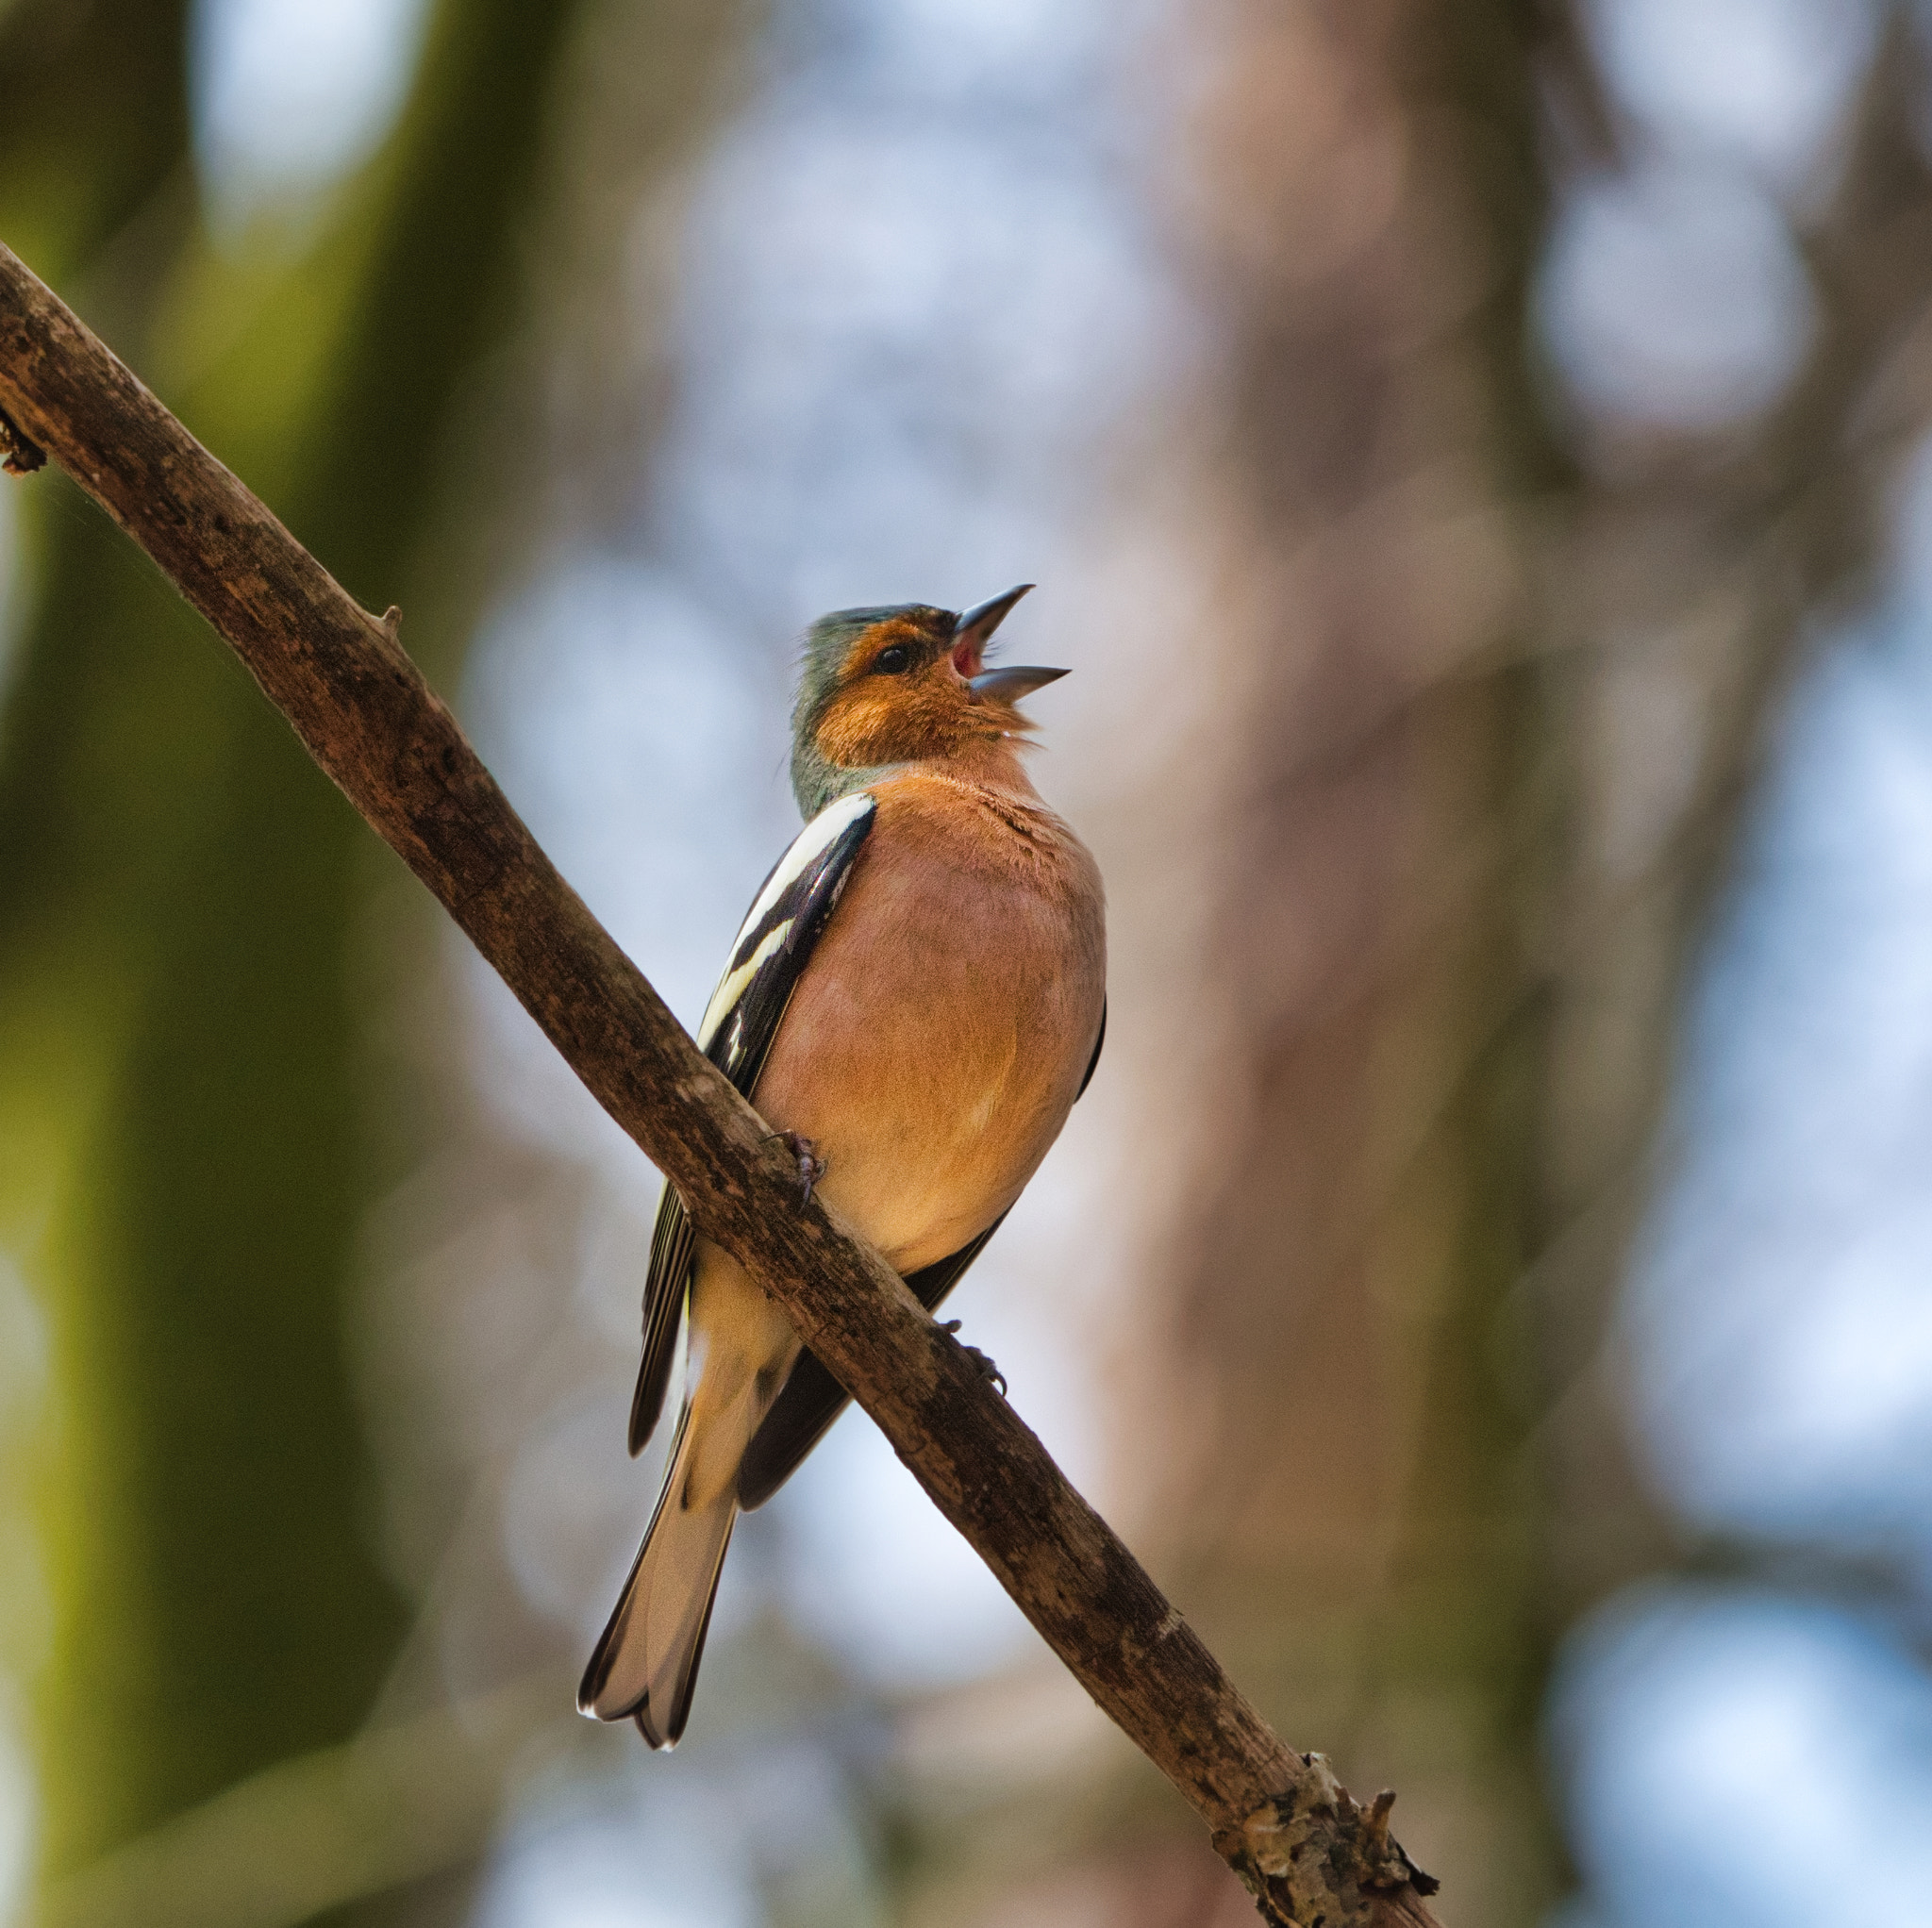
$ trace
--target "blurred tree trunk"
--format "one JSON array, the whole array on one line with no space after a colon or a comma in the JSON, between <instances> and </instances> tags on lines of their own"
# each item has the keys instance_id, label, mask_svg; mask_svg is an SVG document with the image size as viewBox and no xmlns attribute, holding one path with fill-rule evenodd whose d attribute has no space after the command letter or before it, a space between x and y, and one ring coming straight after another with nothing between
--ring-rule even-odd
<instances>
[{"instance_id":1,"label":"blurred tree trunk","mask_svg":"<svg viewBox=\"0 0 1932 1928\"><path fill-rule=\"evenodd\" d=\"M42 275L66 280L86 270L97 304L103 280L127 283L135 311L181 240L193 214L186 84L187 0L101 0L84 9L40 0L19 0L0 16L0 66L8 89L8 113L0 124L0 219L16 252L40 263Z\"/></svg>"},{"instance_id":2,"label":"blurred tree trunk","mask_svg":"<svg viewBox=\"0 0 1932 1928\"><path fill-rule=\"evenodd\" d=\"M1152 1342L1169 1451L1153 1518L1190 1612L1286 1734L1331 1753L1350 1786L1398 1787L1403 1840L1444 1884L1449 1920L1529 1923L1551 1897L1555 1857L1539 1794L1533 1723L1542 1654L1541 1499L1526 1454L1532 1406L1510 1297L1537 1235L1536 1110L1545 1044L1533 947L1549 877L1552 783L1561 777L1532 637L1529 500L1563 486L1528 388L1524 303L1541 217L1527 9L1412 1L1385 7L1208 8L1212 78L1192 115L1200 200L1190 241L1228 346L1221 436L1224 616L1253 660L1241 721L1220 773L1223 1008L1197 1101L1206 1110L1191 1186L1165 1254L1170 1283Z\"/></svg>"},{"instance_id":3,"label":"blurred tree trunk","mask_svg":"<svg viewBox=\"0 0 1932 1928\"><path fill-rule=\"evenodd\" d=\"M1629 1440L1628 1371L1611 1326L1628 1246L1660 1178L1655 1140L1668 1102L1680 1001L1777 733L1787 693L1818 645L1883 593L1891 492L1932 422L1932 177L1924 143L1928 58L1902 8L1880 44L1829 184L1808 183L1793 224L1817 304L1811 351L1780 400L1759 419L1711 436L1632 431L1626 424L1582 423L1592 479L1551 567L1545 626L1557 668L1550 684L1573 766L1574 806L1565 828L1542 1162L1551 1238L1530 1282L1546 1416L1537 1437L1559 1506L1552 1543L1555 1619L1565 1624L1635 1577L1694 1554L1640 1471ZM1594 84L1574 58L1554 76L1574 100ZM1607 139L1564 158L1574 171L1617 158Z\"/></svg>"},{"instance_id":4,"label":"blurred tree trunk","mask_svg":"<svg viewBox=\"0 0 1932 1928\"><path fill-rule=\"evenodd\" d=\"M1221 387L1193 466L1222 488L1196 505L1222 599L1199 628L1242 724L1188 776L1203 802L1189 858L1217 867L1208 948L1224 981L1222 1009L1185 1013L1196 1083L1163 1094L1181 1205L1148 1271L1134 1384L1116 1390L1144 1545L1208 1640L1297 1745L1324 1747L1357 1791L1395 1785L1402 1840L1443 1882L1443 1920L1484 1926L1538 1920L1563 1878L1537 1754L1546 1660L1568 1624L1614 1588L1690 1553L1638 1470L1609 1314L1650 1188L1682 992L1791 678L1814 640L1875 588L1890 487L1932 417L1932 182L1923 146L1924 58L1900 26L1881 52L1835 183L1795 221L1820 307L1810 360L1769 414L1711 437L1573 424L1589 470L1570 474L1541 417L1524 329L1544 201L1574 169L1618 164L1617 142L1574 23L1516 5L1259 8L1228 0L1196 9L1186 60L1197 192L1179 211ZM1035 1801L1020 1824L1041 1870L1018 1889L975 1866L976 1898L935 1874L921 1891L930 1920L1177 1928L1250 1920L1249 1904L1193 1843L1148 1830L1165 1803L1127 1768ZM1134 893L1111 878L1123 955ZM1561 95L1540 141L1537 91Z\"/></svg>"},{"instance_id":5,"label":"blurred tree trunk","mask_svg":"<svg viewBox=\"0 0 1932 1928\"><path fill-rule=\"evenodd\" d=\"M0 740L0 1139L5 1238L23 1254L51 1322L58 1442L42 1488L54 1627L36 1698L46 1871L66 1870L254 1769L351 1730L370 1703L403 1626L403 1604L370 1552L368 1474L344 1363L341 1319L358 1219L376 1172L362 1121L353 937L370 877L356 820L250 686L111 526L51 476L36 493L33 616L10 686ZM79 10L26 0L8 12L0 70L10 102L0 202L27 258L69 286L124 352L365 602L396 599L438 506L448 421L519 304L515 244L569 0L473 0L439 10L406 118L310 255L287 269L225 265L199 236L185 154L181 8L124 4ZM446 675L461 622L409 639Z\"/></svg>"},{"instance_id":6,"label":"blurred tree trunk","mask_svg":"<svg viewBox=\"0 0 1932 1928\"><path fill-rule=\"evenodd\" d=\"M1443 1884L1447 1921L1531 1923L1556 1891L1558 1858L1541 1796L1533 1729L1546 1630L1527 1349L1513 1328L1513 1292L1536 1234L1536 1118L1546 1038L1533 948L1550 881L1552 781L1560 778L1533 636L1530 505L1568 487L1533 402L1522 335L1542 208L1531 73L1539 36L1527 8L1421 0L1368 7L1211 0L1183 10L1171 71L1184 76L1175 250L1207 325L1208 379L1175 449L1210 607L1196 613L1189 671L1220 678L1220 731L1161 797L1191 796L1186 858L1205 891L1210 1006L1174 1013L1158 1161L1174 1207L1143 1268L1141 1321L1118 1404L1138 1539L1203 1636L1295 1746L1323 1748L1358 1795L1393 1784L1403 1843ZM1169 1804L1130 1769L1032 1816L1045 1872L973 1919L1189 1928L1252 1919L1252 1905L1196 1842L1148 1826ZM1117 952L1131 954L1137 884L1110 873Z\"/></svg>"}]
</instances>

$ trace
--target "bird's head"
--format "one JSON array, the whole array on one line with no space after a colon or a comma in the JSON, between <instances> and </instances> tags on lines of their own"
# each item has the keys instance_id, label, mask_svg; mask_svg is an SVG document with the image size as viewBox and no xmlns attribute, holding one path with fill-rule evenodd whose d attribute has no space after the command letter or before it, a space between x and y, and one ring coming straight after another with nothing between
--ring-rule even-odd
<instances>
[{"instance_id":1,"label":"bird's head","mask_svg":"<svg viewBox=\"0 0 1932 1928\"><path fill-rule=\"evenodd\" d=\"M912 761L948 758L973 744L1025 734L1033 725L1016 707L1021 697L1066 673L1063 670L1024 666L985 667L984 649L1001 622L1032 585L1023 585L960 614L920 604L840 610L819 619L808 634L793 720L792 778L801 808L808 820L837 797L874 780L883 769Z\"/></svg>"}]
</instances>

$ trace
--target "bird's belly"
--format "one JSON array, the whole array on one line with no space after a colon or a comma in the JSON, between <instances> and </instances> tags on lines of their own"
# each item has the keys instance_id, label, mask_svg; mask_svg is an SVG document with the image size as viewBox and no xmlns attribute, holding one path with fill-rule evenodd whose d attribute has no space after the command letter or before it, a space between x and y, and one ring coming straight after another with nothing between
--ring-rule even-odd
<instances>
[{"instance_id":1,"label":"bird's belly","mask_svg":"<svg viewBox=\"0 0 1932 1928\"><path fill-rule=\"evenodd\" d=\"M795 993L755 1097L773 1124L808 1136L825 1163L823 1191L903 1273L947 1256L996 1220L1016 1198L1058 1133L1072 1104L1099 1020L1098 985L1082 954L1082 932L1053 894L1009 879L902 874L881 863L855 882Z\"/></svg>"}]
</instances>

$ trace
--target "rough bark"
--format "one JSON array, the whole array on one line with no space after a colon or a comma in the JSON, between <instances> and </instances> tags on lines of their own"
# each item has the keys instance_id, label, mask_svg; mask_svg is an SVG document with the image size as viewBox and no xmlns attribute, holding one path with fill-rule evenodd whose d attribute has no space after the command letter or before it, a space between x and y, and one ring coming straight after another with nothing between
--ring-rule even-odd
<instances>
[{"instance_id":1,"label":"rough bark","mask_svg":"<svg viewBox=\"0 0 1932 1928\"><path fill-rule=\"evenodd\" d=\"M545 856L399 643L397 613L372 618L10 252L0 248L0 398L19 462L42 448L126 529L230 645L349 801L439 898L610 1115L678 1187L698 1224L761 1280L1091 1696L1190 1801L1271 1920L1306 1923L1430 1921L1419 1894L1430 1887L1387 1834L1388 1801L1358 1809L1315 1756L1297 1755L1267 1728L1195 1635L954 1340L918 1306L896 1275L818 1199L799 1201L794 1162L690 1040L653 990Z\"/></svg>"}]
</instances>

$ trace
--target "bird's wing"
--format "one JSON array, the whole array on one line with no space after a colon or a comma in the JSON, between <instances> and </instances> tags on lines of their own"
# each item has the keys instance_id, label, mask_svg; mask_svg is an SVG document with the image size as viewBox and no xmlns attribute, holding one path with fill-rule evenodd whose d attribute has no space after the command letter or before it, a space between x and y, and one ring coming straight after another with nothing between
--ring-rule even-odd
<instances>
[{"instance_id":1,"label":"bird's wing","mask_svg":"<svg viewBox=\"0 0 1932 1928\"><path fill-rule=\"evenodd\" d=\"M750 1098L794 989L837 903L875 819L876 802L863 790L836 801L808 823L765 880L739 933L728 964L705 1013L695 1040L741 1094ZM629 1444L633 1455L643 1450L660 1416L685 1308L695 1242L695 1232L675 1189L667 1182L658 1210L644 1296L642 1358L630 1419Z\"/></svg>"},{"instance_id":2,"label":"bird's wing","mask_svg":"<svg viewBox=\"0 0 1932 1928\"><path fill-rule=\"evenodd\" d=\"M776 1492L842 1411L849 1395L809 1348L802 1351L783 1388L746 1451L739 1472L738 1504L742 1510L755 1510ZM1005 1214L954 1254L907 1276L906 1284L930 1313L941 1305L1003 1222Z\"/></svg>"},{"instance_id":3,"label":"bird's wing","mask_svg":"<svg viewBox=\"0 0 1932 1928\"><path fill-rule=\"evenodd\" d=\"M1080 1085L1075 1094L1075 1103L1083 1096L1093 1076L1099 1063L1106 1038L1108 1011L1106 1002L1104 998L1102 1014L1098 1032L1093 1049Z\"/></svg>"}]
</instances>

